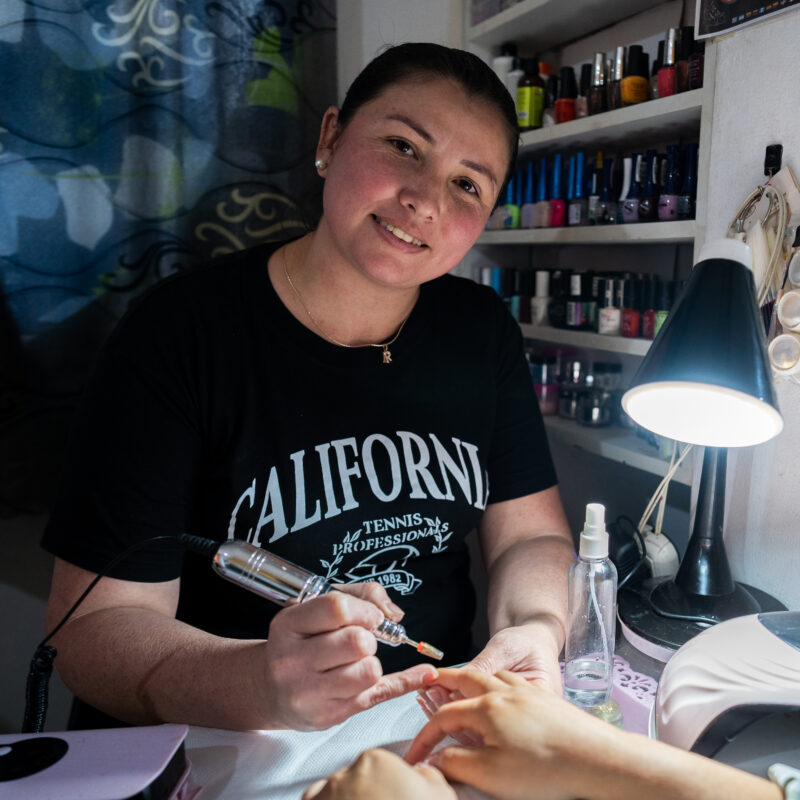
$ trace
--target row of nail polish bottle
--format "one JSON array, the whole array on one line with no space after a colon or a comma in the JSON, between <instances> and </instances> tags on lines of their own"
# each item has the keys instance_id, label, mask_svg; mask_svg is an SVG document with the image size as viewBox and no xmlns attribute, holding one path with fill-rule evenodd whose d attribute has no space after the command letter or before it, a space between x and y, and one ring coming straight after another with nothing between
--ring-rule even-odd
<instances>
[{"instance_id":1,"label":"row of nail polish bottle","mask_svg":"<svg viewBox=\"0 0 800 800\"><path fill-rule=\"evenodd\" d=\"M539 159L537 171L533 160L529 160L525 168L518 170L509 182L503 202L494 211L487 224L487 229L538 228L694 219L696 184L697 144L691 143L680 148L675 145L668 146L664 155L651 148L644 153L633 153L622 158L622 171L615 170L618 160L598 152L596 158L590 159L581 151L566 158L557 152L550 161L545 155Z\"/></svg>"},{"instance_id":2,"label":"row of nail polish bottle","mask_svg":"<svg viewBox=\"0 0 800 800\"><path fill-rule=\"evenodd\" d=\"M552 327L591 331L605 335L653 339L669 314L680 283L653 277L635 276L629 273L610 275L596 274L589 271L569 272L558 270L551 273L549 284L551 296L548 303L548 321Z\"/></svg>"},{"instance_id":3,"label":"row of nail polish bottle","mask_svg":"<svg viewBox=\"0 0 800 800\"><path fill-rule=\"evenodd\" d=\"M684 220L693 219L695 214L697 163L697 145L692 143L680 148L674 145L668 146L664 156L659 155L655 149L648 149L644 154L634 153L624 159L624 175L622 188L619 197L619 221L625 223Z\"/></svg>"}]
</instances>

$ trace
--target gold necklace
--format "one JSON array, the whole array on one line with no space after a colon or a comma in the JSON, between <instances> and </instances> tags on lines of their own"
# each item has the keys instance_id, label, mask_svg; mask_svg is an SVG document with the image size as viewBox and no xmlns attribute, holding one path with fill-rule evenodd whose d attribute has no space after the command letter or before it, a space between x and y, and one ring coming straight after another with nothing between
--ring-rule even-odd
<instances>
[{"instance_id":1,"label":"gold necklace","mask_svg":"<svg viewBox=\"0 0 800 800\"><path fill-rule=\"evenodd\" d=\"M283 269L287 281L305 312L314 326L322 335L326 339L339 346L351 349L355 349L361 347L375 347L382 348L382 364L390 364L392 360L389 348L398 338L405 324L409 318L411 312L403 319L394 336L385 342L381 343L370 343L363 345L352 345L340 341L325 331L317 321L303 300L298 290L291 279L287 266L287 262L285 252L286 248L284 247L281 252L281 257Z\"/></svg>"}]
</instances>

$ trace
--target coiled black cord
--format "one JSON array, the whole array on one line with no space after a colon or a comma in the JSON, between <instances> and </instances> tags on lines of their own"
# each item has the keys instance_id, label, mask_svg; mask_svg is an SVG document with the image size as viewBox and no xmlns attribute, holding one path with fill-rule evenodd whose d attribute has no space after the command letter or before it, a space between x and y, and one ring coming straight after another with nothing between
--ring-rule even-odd
<instances>
[{"instance_id":1,"label":"coiled black cord","mask_svg":"<svg viewBox=\"0 0 800 800\"><path fill-rule=\"evenodd\" d=\"M90 583L86 589L58 623L37 646L30 664L26 683L25 706L21 733L39 733L43 731L49 702L49 681L52 673L54 660L57 654L57 649L47 643L62 628L101 579L115 566L144 545L159 541L173 542L193 552L212 558L219 546L217 541L188 534L181 534L177 536L160 535L137 542L110 560Z\"/></svg>"}]
</instances>

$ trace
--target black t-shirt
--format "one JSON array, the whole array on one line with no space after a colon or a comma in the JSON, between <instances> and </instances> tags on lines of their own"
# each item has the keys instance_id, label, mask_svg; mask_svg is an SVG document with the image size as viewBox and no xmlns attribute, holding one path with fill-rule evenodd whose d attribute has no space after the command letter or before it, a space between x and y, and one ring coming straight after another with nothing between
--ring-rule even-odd
<instances>
[{"instance_id":1,"label":"black t-shirt","mask_svg":"<svg viewBox=\"0 0 800 800\"><path fill-rule=\"evenodd\" d=\"M422 285L418 302L391 351L392 363L382 364L380 347L344 348L329 343L298 322L283 305L271 285L265 265L276 244L247 250L161 282L133 306L110 338L76 425L62 483L42 544L49 552L95 573L132 543L154 536L187 532L217 540L244 539L338 583L378 579L404 611L408 635L442 647L448 664L467 659L474 604L464 540L489 503L523 496L556 484L544 429L524 358L520 331L493 290L449 275ZM113 577L138 581L181 579L178 618L214 634L237 637L265 637L277 606L215 575L207 558L158 543L143 546L109 571ZM386 670L394 670L420 661L412 648L379 646Z\"/></svg>"}]
</instances>

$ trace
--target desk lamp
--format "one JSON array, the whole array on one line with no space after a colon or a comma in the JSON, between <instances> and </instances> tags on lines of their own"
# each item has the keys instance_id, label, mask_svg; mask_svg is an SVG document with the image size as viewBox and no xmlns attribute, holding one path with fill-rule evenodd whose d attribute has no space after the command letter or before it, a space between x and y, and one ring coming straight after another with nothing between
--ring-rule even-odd
<instances>
[{"instance_id":1,"label":"desk lamp","mask_svg":"<svg viewBox=\"0 0 800 800\"><path fill-rule=\"evenodd\" d=\"M752 259L749 247L736 239L724 239L706 244L674 308L647 353L621 403L625 411L637 423L661 436L705 447L692 534L674 580L646 581L638 590L623 588L617 601L624 632L635 646L662 660L697 633L718 622L747 614L784 609L782 605L762 591L733 581L723 540L726 448L750 446L769 440L782 430L783 422L777 407L751 269Z\"/></svg>"}]
</instances>

